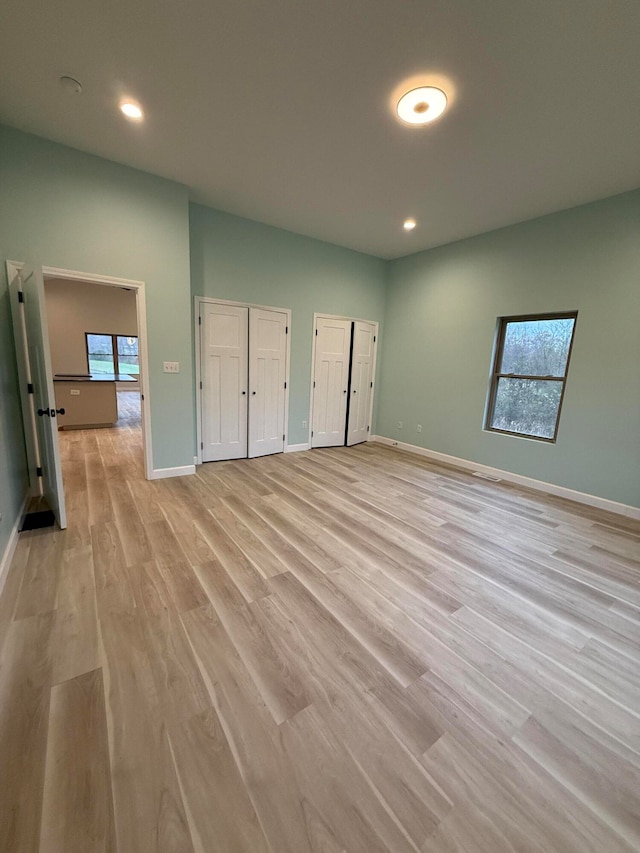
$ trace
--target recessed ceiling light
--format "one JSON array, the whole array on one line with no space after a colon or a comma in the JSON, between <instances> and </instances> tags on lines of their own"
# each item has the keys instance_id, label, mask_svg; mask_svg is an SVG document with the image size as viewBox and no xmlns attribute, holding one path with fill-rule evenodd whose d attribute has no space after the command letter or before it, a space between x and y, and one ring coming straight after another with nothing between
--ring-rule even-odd
<instances>
[{"instance_id":1,"label":"recessed ceiling light","mask_svg":"<svg viewBox=\"0 0 640 853\"><path fill-rule=\"evenodd\" d=\"M130 101L125 101L120 104L120 109L127 118L137 121L142 119L144 115L143 111L139 105Z\"/></svg>"},{"instance_id":2,"label":"recessed ceiling light","mask_svg":"<svg viewBox=\"0 0 640 853\"><path fill-rule=\"evenodd\" d=\"M423 125L431 122L438 118L445 111L447 104L447 97L442 90L434 87L420 87L411 90L404 94L397 103L396 109L398 117L404 122L413 125Z\"/></svg>"},{"instance_id":3,"label":"recessed ceiling light","mask_svg":"<svg viewBox=\"0 0 640 853\"><path fill-rule=\"evenodd\" d=\"M409 218L404 221L403 226L404 230L408 231L412 231L416 226L416 220L412 218Z\"/></svg>"}]
</instances>

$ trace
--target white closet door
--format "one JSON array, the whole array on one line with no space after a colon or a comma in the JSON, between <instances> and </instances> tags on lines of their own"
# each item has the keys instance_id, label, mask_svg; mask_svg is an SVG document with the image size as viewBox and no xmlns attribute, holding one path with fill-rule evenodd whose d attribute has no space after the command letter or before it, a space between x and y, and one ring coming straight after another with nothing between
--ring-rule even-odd
<instances>
[{"instance_id":1,"label":"white closet door","mask_svg":"<svg viewBox=\"0 0 640 853\"><path fill-rule=\"evenodd\" d=\"M249 308L249 458L282 452L284 448L285 392L287 340L287 314L272 310Z\"/></svg>"},{"instance_id":2,"label":"white closet door","mask_svg":"<svg viewBox=\"0 0 640 853\"><path fill-rule=\"evenodd\" d=\"M375 338L375 325L360 321L354 321L349 410L347 437L347 445L353 445L367 440L369 433L372 391Z\"/></svg>"},{"instance_id":3,"label":"white closet door","mask_svg":"<svg viewBox=\"0 0 640 853\"><path fill-rule=\"evenodd\" d=\"M244 307L225 306L220 304L202 303L201 346L202 406L202 457L204 462L247 457L247 447L248 309Z\"/></svg>"},{"instance_id":4,"label":"white closet door","mask_svg":"<svg viewBox=\"0 0 640 853\"><path fill-rule=\"evenodd\" d=\"M348 320L318 318L316 326L312 438L311 447L319 447L344 445L345 437L352 322Z\"/></svg>"}]
</instances>

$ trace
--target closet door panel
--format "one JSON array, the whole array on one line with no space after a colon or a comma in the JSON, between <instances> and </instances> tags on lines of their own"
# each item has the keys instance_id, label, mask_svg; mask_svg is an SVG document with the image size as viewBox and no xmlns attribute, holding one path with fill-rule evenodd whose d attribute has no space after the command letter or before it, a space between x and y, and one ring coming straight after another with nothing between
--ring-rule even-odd
<instances>
[{"instance_id":1,"label":"closet door panel","mask_svg":"<svg viewBox=\"0 0 640 853\"><path fill-rule=\"evenodd\" d=\"M201 361L202 391L202 457L204 462L247 457L247 388L248 308L204 303L201 310Z\"/></svg>"},{"instance_id":2,"label":"closet door panel","mask_svg":"<svg viewBox=\"0 0 640 853\"><path fill-rule=\"evenodd\" d=\"M249 308L249 458L281 452L284 448L285 416L285 393L288 319L285 313L273 310Z\"/></svg>"},{"instance_id":3,"label":"closet door panel","mask_svg":"<svg viewBox=\"0 0 640 853\"><path fill-rule=\"evenodd\" d=\"M314 397L313 402L312 447L337 446L343 445L345 437L352 322L348 320L337 320L318 317L316 326L317 332L315 339Z\"/></svg>"},{"instance_id":4,"label":"closet door panel","mask_svg":"<svg viewBox=\"0 0 640 853\"><path fill-rule=\"evenodd\" d=\"M360 321L354 321L349 412L347 436L347 446L366 441L369 434L369 422L371 409L375 340L375 328L373 324Z\"/></svg>"}]
</instances>

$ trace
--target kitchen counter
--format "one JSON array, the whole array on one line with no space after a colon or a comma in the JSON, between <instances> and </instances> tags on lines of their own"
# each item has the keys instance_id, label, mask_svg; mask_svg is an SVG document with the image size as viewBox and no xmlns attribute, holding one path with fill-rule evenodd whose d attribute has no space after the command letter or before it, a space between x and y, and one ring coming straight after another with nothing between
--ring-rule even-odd
<instances>
[{"instance_id":1,"label":"kitchen counter","mask_svg":"<svg viewBox=\"0 0 640 853\"><path fill-rule=\"evenodd\" d=\"M124 374L106 374L82 375L56 374L54 378L56 409L65 408L65 415L57 414L58 429L76 429L109 427L114 425L118 419L116 382L137 382L131 376Z\"/></svg>"}]
</instances>

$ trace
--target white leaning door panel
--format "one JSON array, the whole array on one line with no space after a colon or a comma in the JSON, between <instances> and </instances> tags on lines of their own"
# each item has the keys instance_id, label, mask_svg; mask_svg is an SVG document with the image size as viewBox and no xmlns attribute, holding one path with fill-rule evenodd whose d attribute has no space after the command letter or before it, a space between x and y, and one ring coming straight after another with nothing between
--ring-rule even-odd
<instances>
[{"instance_id":1,"label":"white leaning door panel","mask_svg":"<svg viewBox=\"0 0 640 853\"><path fill-rule=\"evenodd\" d=\"M312 447L340 446L344 445L345 437L352 321L348 320L318 318L316 327L313 402Z\"/></svg>"},{"instance_id":2,"label":"white leaning door panel","mask_svg":"<svg viewBox=\"0 0 640 853\"><path fill-rule=\"evenodd\" d=\"M371 409L373 374L375 339L375 328L373 324L360 321L354 321L354 329L351 370L350 397L347 437L347 446L367 441L369 433L369 421Z\"/></svg>"},{"instance_id":3,"label":"white leaning door panel","mask_svg":"<svg viewBox=\"0 0 640 853\"><path fill-rule=\"evenodd\" d=\"M286 359L287 351L287 314L273 310L249 308L249 458L284 452Z\"/></svg>"},{"instance_id":4,"label":"white leaning door panel","mask_svg":"<svg viewBox=\"0 0 640 853\"><path fill-rule=\"evenodd\" d=\"M64 409L55 409L55 398L46 315L44 282L41 270L36 269L28 275L23 268L20 274L24 305L24 328L26 332L30 369L34 390L34 408L36 415L36 431L42 475L42 492L61 529L65 529L67 524L62 470L56 414L64 414Z\"/></svg>"},{"instance_id":5,"label":"white leaning door panel","mask_svg":"<svg viewBox=\"0 0 640 853\"><path fill-rule=\"evenodd\" d=\"M201 314L202 439L202 457L204 462L247 457L247 429L248 311L246 307L227 306L220 304L202 303Z\"/></svg>"}]
</instances>

